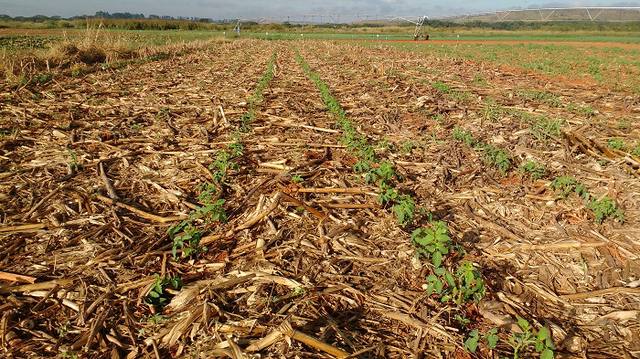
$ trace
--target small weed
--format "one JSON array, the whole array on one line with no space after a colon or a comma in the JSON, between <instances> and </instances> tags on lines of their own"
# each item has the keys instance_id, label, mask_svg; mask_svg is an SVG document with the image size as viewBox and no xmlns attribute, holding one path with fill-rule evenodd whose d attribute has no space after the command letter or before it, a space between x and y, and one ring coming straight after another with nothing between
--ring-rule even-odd
<instances>
[{"instance_id":1,"label":"small weed","mask_svg":"<svg viewBox=\"0 0 640 359\"><path fill-rule=\"evenodd\" d=\"M291 180L293 183L300 184L304 182L304 178L302 176L298 175L293 175L292 177L291 175Z\"/></svg>"},{"instance_id":2,"label":"small weed","mask_svg":"<svg viewBox=\"0 0 640 359\"><path fill-rule=\"evenodd\" d=\"M63 338L66 337L69 331L70 327L70 321L69 323L68 321L56 328L57 333L59 338Z\"/></svg>"},{"instance_id":3,"label":"small weed","mask_svg":"<svg viewBox=\"0 0 640 359\"><path fill-rule=\"evenodd\" d=\"M567 104L567 109L572 112L582 115L588 118L590 118L596 115L596 110L592 107L588 105L578 105L571 103Z\"/></svg>"},{"instance_id":4,"label":"small weed","mask_svg":"<svg viewBox=\"0 0 640 359\"><path fill-rule=\"evenodd\" d=\"M17 129L5 128L0 128L0 139L11 136L18 133L20 131L16 128Z\"/></svg>"},{"instance_id":5,"label":"small weed","mask_svg":"<svg viewBox=\"0 0 640 359\"><path fill-rule=\"evenodd\" d=\"M529 176L533 179L540 179L544 177L547 173L546 167L544 165L537 162L533 160L529 160L520 166L520 171L525 174Z\"/></svg>"},{"instance_id":6,"label":"small weed","mask_svg":"<svg viewBox=\"0 0 640 359\"><path fill-rule=\"evenodd\" d=\"M158 325L164 323L169 319L160 313L154 313L154 314L148 317L146 321L152 324Z\"/></svg>"},{"instance_id":7,"label":"small weed","mask_svg":"<svg viewBox=\"0 0 640 359\"><path fill-rule=\"evenodd\" d=\"M618 221L623 222L624 220L624 214L622 210L617 206L614 200L606 196L599 200L593 200L586 206L594 212L595 219L598 224L602 224L606 219L611 218L617 219Z\"/></svg>"},{"instance_id":8,"label":"small weed","mask_svg":"<svg viewBox=\"0 0 640 359\"><path fill-rule=\"evenodd\" d=\"M134 123L130 125L130 129L135 132L139 132L141 131L143 127L142 124L138 123Z\"/></svg>"},{"instance_id":9,"label":"small weed","mask_svg":"<svg viewBox=\"0 0 640 359\"><path fill-rule=\"evenodd\" d=\"M157 120L166 121L170 120L171 118L171 114L170 109L166 107L163 107L159 109L159 110L155 117L156 117Z\"/></svg>"},{"instance_id":10,"label":"small weed","mask_svg":"<svg viewBox=\"0 0 640 359\"><path fill-rule=\"evenodd\" d=\"M53 79L53 74L49 73L42 73L34 76L32 80L35 84L43 85L48 83L49 82Z\"/></svg>"},{"instance_id":11,"label":"small weed","mask_svg":"<svg viewBox=\"0 0 640 359\"><path fill-rule=\"evenodd\" d=\"M619 138L611 138L613 139L609 139L607 143L609 148L611 149L623 151L626 150L627 146L623 139Z\"/></svg>"},{"instance_id":12,"label":"small weed","mask_svg":"<svg viewBox=\"0 0 640 359\"><path fill-rule=\"evenodd\" d=\"M487 85L487 81L484 77L479 74L476 74L473 79L472 81L475 85L484 87L485 86Z\"/></svg>"},{"instance_id":13,"label":"small weed","mask_svg":"<svg viewBox=\"0 0 640 359\"><path fill-rule=\"evenodd\" d=\"M617 127L621 130L627 130L631 129L631 121L628 119L623 119L619 120Z\"/></svg>"},{"instance_id":14,"label":"small weed","mask_svg":"<svg viewBox=\"0 0 640 359\"><path fill-rule=\"evenodd\" d=\"M444 115L440 114L434 114L432 118L433 120L439 123L442 123L444 121L445 117Z\"/></svg>"},{"instance_id":15,"label":"small weed","mask_svg":"<svg viewBox=\"0 0 640 359\"><path fill-rule=\"evenodd\" d=\"M530 101L536 101L544 103L554 107L562 107L563 103L560 97L559 97L554 94L548 92L535 90L523 90L517 92L517 96Z\"/></svg>"},{"instance_id":16,"label":"small weed","mask_svg":"<svg viewBox=\"0 0 640 359\"><path fill-rule=\"evenodd\" d=\"M631 153L633 156L640 157L640 143L638 143L635 147Z\"/></svg>"},{"instance_id":17,"label":"small weed","mask_svg":"<svg viewBox=\"0 0 640 359\"><path fill-rule=\"evenodd\" d=\"M554 359L554 346L549 329L543 327L537 331L530 325L528 321L522 318L518 317L517 323L522 333L512 333L508 340L509 345L513 348L513 359L519 359L521 354L533 351L540 353L540 359Z\"/></svg>"},{"instance_id":18,"label":"small weed","mask_svg":"<svg viewBox=\"0 0 640 359\"><path fill-rule=\"evenodd\" d=\"M538 140L545 141L551 138L559 136L561 133L561 129L564 124L564 120L556 119L550 119L545 117L541 117L533 124L531 129L532 133Z\"/></svg>"},{"instance_id":19,"label":"small weed","mask_svg":"<svg viewBox=\"0 0 640 359\"><path fill-rule=\"evenodd\" d=\"M411 154L411 153L417 146L414 142L410 141L407 141L402 144L402 153L406 155Z\"/></svg>"},{"instance_id":20,"label":"small weed","mask_svg":"<svg viewBox=\"0 0 640 359\"><path fill-rule=\"evenodd\" d=\"M446 94L451 93L452 90L451 90L450 86L445 83L441 82L434 82L432 85L432 87L442 94Z\"/></svg>"},{"instance_id":21,"label":"small weed","mask_svg":"<svg viewBox=\"0 0 640 359\"><path fill-rule=\"evenodd\" d=\"M467 327L471 322L471 320L470 319L465 317L458 314L456 314L454 318L462 327Z\"/></svg>"},{"instance_id":22,"label":"small weed","mask_svg":"<svg viewBox=\"0 0 640 359\"><path fill-rule=\"evenodd\" d=\"M483 117L486 121L493 122L497 122L501 119L504 114L504 109L499 105L494 102L487 102L483 109Z\"/></svg>"},{"instance_id":23,"label":"small weed","mask_svg":"<svg viewBox=\"0 0 640 359\"><path fill-rule=\"evenodd\" d=\"M431 260L433 264L436 268L441 267L445 255L449 254L452 248L452 242L449 233L448 227L446 223L441 221L431 222L430 227L416 229L411 236L412 242L416 248L417 254Z\"/></svg>"},{"instance_id":24,"label":"small weed","mask_svg":"<svg viewBox=\"0 0 640 359\"><path fill-rule=\"evenodd\" d=\"M379 149L384 151L388 151L393 149L393 143L389 141L389 140L385 138L378 142L377 147Z\"/></svg>"},{"instance_id":25,"label":"small weed","mask_svg":"<svg viewBox=\"0 0 640 359\"><path fill-rule=\"evenodd\" d=\"M78 64L75 64L71 69L71 76L74 77L80 77L84 75L85 73L85 69L82 65Z\"/></svg>"}]
</instances>

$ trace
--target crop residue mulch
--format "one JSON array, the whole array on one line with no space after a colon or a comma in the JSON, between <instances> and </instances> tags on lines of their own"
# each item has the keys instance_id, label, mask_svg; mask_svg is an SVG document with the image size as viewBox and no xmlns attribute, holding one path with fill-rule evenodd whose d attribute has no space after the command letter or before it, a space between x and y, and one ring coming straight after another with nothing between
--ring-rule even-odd
<instances>
[{"instance_id":1,"label":"crop residue mulch","mask_svg":"<svg viewBox=\"0 0 640 359\"><path fill-rule=\"evenodd\" d=\"M381 48L366 48L343 43L238 41L213 44L180 56L72 78L61 77L44 86L2 90L0 113L0 309L0 350L16 357L225 357L446 357L467 358L511 355L506 340L520 316L551 329L557 352L570 357L631 357L638 355L640 280L638 216L640 206L637 159L628 150L607 148L608 139L619 138L630 146L640 139L639 126L632 120L621 130L616 119L636 116L633 99L624 93L599 94L518 74L503 76L493 67ZM297 50L323 78L359 129L373 142L389 142L377 154L393 160L404 180L402 190L415 195L421 208L449 224L461 256L480 265L488 291L482 301L455 308L445 306L423 289L431 266L415 257L409 229L398 226L392 213L377 203L377 188L366 184L351 170L355 159L343 146L333 118L327 113L315 87L294 59ZM186 219L203 204L201 194L216 177L213 164L237 142L244 147L219 194L229 221L198 222L206 249L187 258L174 257L168 229ZM515 164L534 158L546 164L551 173L536 181L523 177L515 167L503 175L486 164L479 154L450 138L455 127L463 127L482 140L508 150ZM597 225L591 212L577 195L562 199L548 186L555 175L573 175L597 196L612 196L625 212L624 224L612 220ZM482 348L472 355L462 347L469 330L454 318L462 314L483 332L497 326L503 341L495 351ZM256 107L249 131L237 130L252 108L252 94L275 52L274 76ZM558 135L544 136L522 112L538 117L565 119ZM549 92L576 105L572 106L531 95L533 90ZM612 101L626 105L611 109Z\"/></svg>"}]
</instances>

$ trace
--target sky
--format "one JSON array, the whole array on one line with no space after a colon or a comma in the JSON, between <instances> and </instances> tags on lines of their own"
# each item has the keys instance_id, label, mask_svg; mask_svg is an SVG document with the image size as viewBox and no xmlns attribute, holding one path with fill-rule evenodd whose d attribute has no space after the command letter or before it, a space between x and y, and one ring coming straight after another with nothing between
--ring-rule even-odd
<instances>
[{"instance_id":1,"label":"sky","mask_svg":"<svg viewBox=\"0 0 640 359\"><path fill-rule=\"evenodd\" d=\"M97 11L143 13L148 14L222 19L243 18L248 19L269 18L285 20L289 17L293 20L301 20L301 15L333 15L333 20L351 21L356 16L362 17L369 16L373 17L403 15L425 15L433 17L474 13L511 8L545 7L552 6L640 6L640 0L632 0L627 2L599 0L540 0L536 1L488 0L463 1L459 0L300 0L294 1L274 0L102 0L0 0L0 14L7 14L12 16L55 15L66 17L80 15L93 14Z\"/></svg>"}]
</instances>

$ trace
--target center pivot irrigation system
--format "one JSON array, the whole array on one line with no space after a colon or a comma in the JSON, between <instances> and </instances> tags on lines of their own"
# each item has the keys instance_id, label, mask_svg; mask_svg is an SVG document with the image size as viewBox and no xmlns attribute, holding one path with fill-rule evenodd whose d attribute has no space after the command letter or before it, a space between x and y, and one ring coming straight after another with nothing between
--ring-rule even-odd
<instances>
[{"instance_id":1,"label":"center pivot irrigation system","mask_svg":"<svg viewBox=\"0 0 640 359\"><path fill-rule=\"evenodd\" d=\"M399 21L397 20L408 22L415 25L413 37L414 41L425 40L429 40L429 34L424 32L424 26L426 21L429 20L428 16L422 16L414 20L408 17L394 17L389 19L392 21ZM253 21L260 23L267 22L269 21L269 19L263 18L258 20L254 20L238 19L235 26L233 30L237 35L240 35L242 26L242 22Z\"/></svg>"},{"instance_id":2,"label":"center pivot irrigation system","mask_svg":"<svg viewBox=\"0 0 640 359\"><path fill-rule=\"evenodd\" d=\"M402 17L397 17L391 20L402 20L413 24L416 25L414 32L414 36L413 37L415 41L424 40L429 40L429 34L424 32L424 24L428 18L427 16L421 16L423 17L419 17L416 21Z\"/></svg>"}]
</instances>

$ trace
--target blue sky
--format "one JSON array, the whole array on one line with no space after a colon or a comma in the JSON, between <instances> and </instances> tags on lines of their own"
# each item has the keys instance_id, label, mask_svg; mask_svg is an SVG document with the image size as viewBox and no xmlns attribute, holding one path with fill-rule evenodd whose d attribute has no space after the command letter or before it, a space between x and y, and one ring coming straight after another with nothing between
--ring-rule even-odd
<instances>
[{"instance_id":1,"label":"blue sky","mask_svg":"<svg viewBox=\"0 0 640 359\"><path fill-rule=\"evenodd\" d=\"M623 5L640 6L640 0L633 0L625 2L615 1L604 1L540 0L536 1L486 0L467 1L453 0L314 0L301 1L269 0L114 0L107 1L88 0L0 0L0 14L31 16L36 14L68 16L92 14L100 10L112 12L129 12L149 14L180 16L207 17L216 19L231 18L285 18L290 15L292 19L307 14L321 14L326 15L341 14L341 20L356 15L428 15L433 16L454 15L500 9L521 7L562 6L618 6Z\"/></svg>"}]
</instances>

